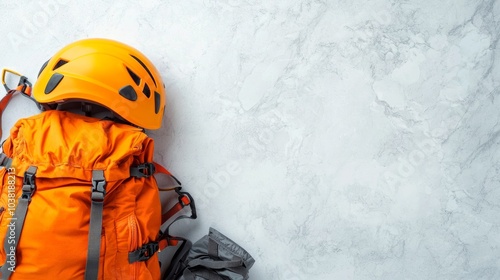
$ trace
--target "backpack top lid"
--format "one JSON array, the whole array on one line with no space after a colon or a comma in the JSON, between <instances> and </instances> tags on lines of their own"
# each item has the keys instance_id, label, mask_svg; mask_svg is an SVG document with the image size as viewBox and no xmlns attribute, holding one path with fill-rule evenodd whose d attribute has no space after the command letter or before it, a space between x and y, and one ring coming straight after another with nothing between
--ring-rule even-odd
<instances>
[{"instance_id":1,"label":"backpack top lid","mask_svg":"<svg viewBox=\"0 0 500 280\"><path fill-rule=\"evenodd\" d=\"M16 175L23 177L25 171L31 166L37 166L37 178L61 178L70 177L88 181L92 180L92 170L103 170L106 180L114 181L130 177L130 167L136 163L152 162L154 141L139 128L106 120L101 120L64 111L50 110L40 114L20 120L15 124L11 130L10 136L3 145L3 151L7 157L11 158Z\"/></svg>"},{"instance_id":2,"label":"backpack top lid","mask_svg":"<svg viewBox=\"0 0 500 280\"><path fill-rule=\"evenodd\" d=\"M107 39L98 39L94 38L77 41L66 46L59 51L43 65L39 73L39 77L33 88L33 99L42 104L57 104L69 102L89 102L104 106L118 115L123 119L137 126L148 129L157 129L161 127L166 99L165 87L158 71L151 62L139 51L123 43Z\"/></svg>"}]
</instances>

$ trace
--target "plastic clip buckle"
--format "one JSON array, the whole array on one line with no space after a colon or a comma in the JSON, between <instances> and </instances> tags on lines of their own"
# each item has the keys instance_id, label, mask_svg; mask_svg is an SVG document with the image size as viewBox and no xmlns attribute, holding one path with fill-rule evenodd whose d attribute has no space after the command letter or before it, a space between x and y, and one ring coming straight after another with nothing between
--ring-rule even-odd
<instances>
[{"instance_id":1,"label":"plastic clip buckle","mask_svg":"<svg viewBox=\"0 0 500 280\"><path fill-rule=\"evenodd\" d=\"M129 262L147 261L148 260L157 252L159 251L159 244L156 242L151 242L142 246L142 247L131 253L129 253ZM133 254L133 258L132 256L131 254Z\"/></svg>"},{"instance_id":2,"label":"plastic clip buckle","mask_svg":"<svg viewBox=\"0 0 500 280\"><path fill-rule=\"evenodd\" d=\"M21 198L30 201L32 196L35 191L35 173L30 172L26 171L24 175L23 180L22 194Z\"/></svg>"},{"instance_id":3,"label":"plastic clip buckle","mask_svg":"<svg viewBox=\"0 0 500 280\"><path fill-rule=\"evenodd\" d=\"M142 174L143 174L145 178L147 178L153 175L156 171L156 169L153 163L145 163L137 166L138 171Z\"/></svg>"},{"instance_id":4,"label":"plastic clip buckle","mask_svg":"<svg viewBox=\"0 0 500 280\"><path fill-rule=\"evenodd\" d=\"M106 185L106 181L104 180L92 180L92 193L91 197L92 201L98 202L102 202L104 201L104 197L106 193L105 187Z\"/></svg>"}]
</instances>

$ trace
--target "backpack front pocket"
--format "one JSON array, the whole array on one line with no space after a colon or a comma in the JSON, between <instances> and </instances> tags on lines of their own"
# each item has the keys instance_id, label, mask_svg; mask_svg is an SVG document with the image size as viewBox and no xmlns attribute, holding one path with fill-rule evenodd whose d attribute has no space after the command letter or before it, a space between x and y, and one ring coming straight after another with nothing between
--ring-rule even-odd
<instances>
[{"instance_id":1,"label":"backpack front pocket","mask_svg":"<svg viewBox=\"0 0 500 280\"><path fill-rule=\"evenodd\" d=\"M137 218L134 213L116 221L117 245L117 256L119 261L118 265L118 269L121 270L122 279L138 279L140 274L141 266L144 266L144 262L137 262L129 263L128 258L129 253L134 251L141 247L141 242L142 238L140 230L138 223Z\"/></svg>"}]
</instances>

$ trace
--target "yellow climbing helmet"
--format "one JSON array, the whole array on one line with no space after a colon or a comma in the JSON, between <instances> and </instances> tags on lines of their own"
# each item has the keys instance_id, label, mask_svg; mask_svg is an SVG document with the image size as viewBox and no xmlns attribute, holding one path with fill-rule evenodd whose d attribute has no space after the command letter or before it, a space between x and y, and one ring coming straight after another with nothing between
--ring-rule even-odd
<instances>
[{"instance_id":1,"label":"yellow climbing helmet","mask_svg":"<svg viewBox=\"0 0 500 280\"><path fill-rule=\"evenodd\" d=\"M65 46L43 65L39 73L39 77L33 88L33 98L41 104L59 104L69 102L91 102L111 110L125 120L140 127L148 129L157 129L161 126L166 99L165 89L160 74L151 62L139 51L123 43L107 39L84 39Z\"/></svg>"}]
</instances>

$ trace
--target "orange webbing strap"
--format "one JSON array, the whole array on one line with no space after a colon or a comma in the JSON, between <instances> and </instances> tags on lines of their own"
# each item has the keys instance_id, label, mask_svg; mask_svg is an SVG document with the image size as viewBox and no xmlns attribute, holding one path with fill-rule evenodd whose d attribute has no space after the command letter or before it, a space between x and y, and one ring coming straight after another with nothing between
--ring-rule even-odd
<instances>
[{"instance_id":1,"label":"orange webbing strap","mask_svg":"<svg viewBox=\"0 0 500 280\"><path fill-rule=\"evenodd\" d=\"M172 173L160 164L156 162L153 162L155 169L155 173L159 173L164 174L169 176L176 181L176 182L179 186L182 185L180 181L174 176L171 174ZM174 190L174 188L170 188L168 189L159 189L162 190Z\"/></svg>"},{"instance_id":2,"label":"orange webbing strap","mask_svg":"<svg viewBox=\"0 0 500 280\"><path fill-rule=\"evenodd\" d=\"M166 247L173 246L177 246L179 242L184 241L177 238L175 239L172 238L168 238L170 239L163 239L159 241L159 245L160 251L166 248Z\"/></svg>"},{"instance_id":3,"label":"orange webbing strap","mask_svg":"<svg viewBox=\"0 0 500 280\"><path fill-rule=\"evenodd\" d=\"M180 192L181 187L174 187L172 188L160 188L160 191L171 191L173 190L177 192L178 196L178 202L173 206L165 213L162 216L162 225L166 222L179 212L185 207L190 205L192 200L191 196L187 193ZM154 162L155 169L155 173L160 173L165 174L171 177L180 185L181 185L180 181L175 178L167 169L160 164L156 162Z\"/></svg>"},{"instance_id":4,"label":"orange webbing strap","mask_svg":"<svg viewBox=\"0 0 500 280\"><path fill-rule=\"evenodd\" d=\"M179 241L185 241L185 239L183 238L172 236L169 233L169 228L177 221L183 219L196 219L197 217L196 209L194 200L189 193L185 192L181 192L181 187L174 189L178 195L179 201L164 214L162 216L162 225L166 223L187 206L189 206L191 211L191 215L184 215L186 214L179 215L171 222L169 223L164 232L160 232L159 238L157 240L159 244L159 249L160 251L169 246L176 246Z\"/></svg>"},{"instance_id":5,"label":"orange webbing strap","mask_svg":"<svg viewBox=\"0 0 500 280\"><path fill-rule=\"evenodd\" d=\"M179 186L172 188L160 188L160 190L169 191L173 190L177 193L178 197L178 202L174 205L166 212L162 216L162 226L171 219L183 209L189 205L191 212L191 216L185 215L180 215L177 217L166 227L165 232L160 232L160 234L157 242L158 242L160 251L169 246L176 246L180 242L186 241L183 238L171 236L169 233L169 229L172 224L181 219L196 219L197 217L195 204L194 200L190 194L186 192L182 192L180 187L181 183L164 167L158 163L154 162L156 173L160 173L165 174L172 177L179 185Z\"/></svg>"},{"instance_id":6,"label":"orange webbing strap","mask_svg":"<svg viewBox=\"0 0 500 280\"><path fill-rule=\"evenodd\" d=\"M156 170L156 173L160 173L165 174L169 176L172 176L172 174L164 167L160 164L156 162L153 162L154 165Z\"/></svg>"},{"instance_id":7,"label":"orange webbing strap","mask_svg":"<svg viewBox=\"0 0 500 280\"><path fill-rule=\"evenodd\" d=\"M191 205L191 199L186 195L179 195L178 200L180 200L165 213L162 216L162 224L171 219L174 215L178 213L187 206Z\"/></svg>"}]
</instances>

